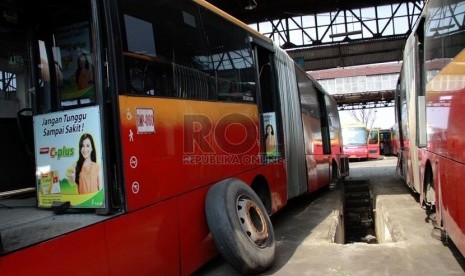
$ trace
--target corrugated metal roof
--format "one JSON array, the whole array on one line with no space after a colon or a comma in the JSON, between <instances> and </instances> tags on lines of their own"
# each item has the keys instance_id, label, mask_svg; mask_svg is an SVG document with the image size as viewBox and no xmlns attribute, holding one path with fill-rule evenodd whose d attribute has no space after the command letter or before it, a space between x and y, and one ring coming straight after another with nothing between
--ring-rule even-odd
<instances>
[{"instance_id":1,"label":"corrugated metal roof","mask_svg":"<svg viewBox=\"0 0 465 276\"><path fill-rule=\"evenodd\" d=\"M304 59L304 70L309 71L319 70L331 68L398 61L402 60L402 52L408 33L404 35L353 41L346 41L329 45L314 45L305 48L303 47L292 49L285 47L292 58ZM255 0L257 6L252 10L244 10L245 6L249 3L249 0L206 0L209 2L242 21L248 24L267 21L289 17L330 12L343 9L354 9L409 2L411 3L416 1L398 0L330 0L326 1L308 0Z\"/></svg>"},{"instance_id":2,"label":"corrugated metal roof","mask_svg":"<svg viewBox=\"0 0 465 276\"><path fill-rule=\"evenodd\" d=\"M401 69L402 63L400 62L390 62L392 63L387 63L372 65L362 65L358 66L341 68L342 67L323 70L313 71L308 71L307 73L317 80L337 78L351 77L356 76L365 76L386 74L399 73Z\"/></svg>"},{"instance_id":3,"label":"corrugated metal roof","mask_svg":"<svg viewBox=\"0 0 465 276\"><path fill-rule=\"evenodd\" d=\"M368 64L380 63L396 61L401 61L403 48L406 38L406 36L400 36L385 38L372 39L355 42L345 42L336 44L294 49L286 50L293 59L303 58L306 72L331 68L344 67Z\"/></svg>"}]
</instances>

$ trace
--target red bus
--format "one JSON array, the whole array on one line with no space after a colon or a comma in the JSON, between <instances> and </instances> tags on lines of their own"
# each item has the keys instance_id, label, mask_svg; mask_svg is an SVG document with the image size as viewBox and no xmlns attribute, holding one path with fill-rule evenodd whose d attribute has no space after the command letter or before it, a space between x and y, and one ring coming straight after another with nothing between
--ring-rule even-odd
<instances>
[{"instance_id":1,"label":"red bus","mask_svg":"<svg viewBox=\"0 0 465 276\"><path fill-rule=\"evenodd\" d=\"M389 128L390 134L390 147L391 147L389 151L391 155L398 156L400 149L399 134L397 129L397 125L394 125L390 130Z\"/></svg>"},{"instance_id":2,"label":"red bus","mask_svg":"<svg viewBox=\"0 0 465 276\"><path fill-rule=\"evenodd\" d=\"M461 200L464 194L462 182L465 175L465 130L463 126L463 111L465 107L465 69L463 65L465 58L465 37L463 33L464 22L456 18L463 17L465 4L463 1L449 1L433 0L427 2L422 13L405 45L403 65L397 91L397 112L401 150L399 158L401 171L406 184L420 194L420 201L436 226L448 234L461 253L465 255L465 205Z\"/></svg>"},{"instance_id":3,"label":"red bus","mask_svg":"<svg viewBox=\"0 0 465 276\"><path fill-rule=\"evenodd\" d=\"M350 123L342 127L343 145L344 146L343 150L344 154L348 156L350 160L367 160L369 156L368 155L368 146L367 142L368 135L368 131L366 127L363 123Z\"/></svg>"},{"instance_id":4,"label":"red bus","mask_svg":"<svg viewBox=\"0 0 465 276\"><path fill-rule=\"evenodd\" d=\"M380 130L378 129L370 129L368 132L367 148L368 154L368 158L371 159L378 159L380 156L380 149L381 151L380 144Z\"/></svg>"},{"instance_id":5,"label":"red bus","mask_svg":"<svg viewBox=\"0 0 465 276\"><path fill-rule=\"evenodd\" d=\"M1 104L0 113L4 161L0 167L0 268L1 275L66 274L168 274L190 274L220 253L241 273L260 272L271 266L275 255L275 239L269 216L285 206L289 199L314 191L348 174L348 163L342 152L340 123L335 101L282 50L267 38L204 1L149 1L109 0L26 2L0 0L0 39Z\"/></svg>"},{"instance_id":6,"label":"red bus","mask_svg":"<svg viewBox=\"0 0 465 276\"><path fill-rule=\"evenodd\" d=\"M397 140L395 131L392 129L372 129L369 131L368 142L368 152L369 158L374 159L378 159L382 155L386 156L391 155L397 155Z\"/></svg>"}]
</instances>

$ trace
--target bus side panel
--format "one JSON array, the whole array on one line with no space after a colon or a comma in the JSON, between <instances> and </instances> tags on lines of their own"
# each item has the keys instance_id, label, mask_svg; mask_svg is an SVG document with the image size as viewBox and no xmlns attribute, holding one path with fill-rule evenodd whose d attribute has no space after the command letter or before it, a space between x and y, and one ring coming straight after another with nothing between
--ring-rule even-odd
<instances>
[{"instance_id":1,"label":"bus side panel","mask_svg":"<svg viewBox=\"0 0 465 276\"><path fill-rule=\"evenodd\" d=\"M287 188L286 183L287 179L286 170L284 164L284 160L280 160L275 163L269 164L265 166L252 170L246 172L236 176L234 176L251 185L255 178L259 175L263 176L267 182L271 194L272 208L272 214L276 213L279 210L284 207L287 202L288 197L287 194Z\"/></svg>"},{"instance_id":2,"label":"bus side panel","mask_svg":"<svg viewBox=\"0 0 465 276\"><path fill-rule=\"evenodd\" d=\"M303 125L306 156L307 176L308 184L307 182L308 192L312 192L324 186L329 184L330 178L330 155L324 154L323 151L322 135L319 120L306 114L302 114Z\"/></svg>"},{"instance_id":3,"label":"bus side panel","mask_svg":"<svg viewBox=\"0 0 465 276\"><path fill-rule=\"evenodd\" d=\"M13 275L62 275L64 271L72 271L76 275L109 275L106 256L105 239L104 240L105 232L102 222L56 238L15 252L7 255L0 258L0 273L2 276Z\"/></svg>"},{"instance_id":4,"label":"bus side panel","mask_svg":"<svg viewBox=\"0 0 465 276\"><path fill-rule=\"evenodd\" d=\"M367 146L368 154L368 158L371 159L379 159L380 155L380 151L379 144L368 144Z\"/></svg>"},{"instance_id":5,"label":"bus side panel","mask_svg":"<svg viewBox=\"0 0 465 276\"><path fill-rule=\"evenodd\" d=\"M331 156L326 154L315 154L315 159L317 163L317 180L318 178L316 185L311 187L310 192L321 188L330 184L330 166Z\"/></svg>"},{"instance_id":6,"label":"bus side panel","mask_svg":"<svg viewBox=\"0 0 465 276\"><path fill-rule=\"evenodd\" d=\"M322 148L321 141L317 142L315 139L315 135L321 134L321 130L319 128L319 121L305 114L302 114L303 129L304 133L305 150L307 174L307 187L308 193L316 189L318 181L318 171L317 160L315 152L319 151L321 153L323 149Z\"/></svg>"},{"instance_id":7,"label":"bus side panel","mask_svg":"<svg viewBox=\"0 0 465 276\"><path fill-rule=\"evenodd\" d=\"M189 275L206 263L211 259L218 254L218 252L214 243L207 224L205 213L205 203L206 195L210 187L210 186L193 191L178 198L180 231L181 255L181 275Z\"/></svg>"},{"instance_id":8,"label":"bus side panel","mask_svg":"<svg viewBox=\"0 0 465 276\"><path fill-rule=\"evenodd\" d=\"M463 121L463 112L465 108L465 76L465 67L457 63L465 63L465 50L459 56L427 85L427 116L429 134L428 141L428 149L439 154L465 164L465 131ZM462 75L462 80L458 79L457 75Z\"/></svg>"},{"instance_id":9,"label":"bus side panel","mask_svg":"<svg viewBox=\"0 0 465 276\"><path fill-rule=\"evenodd\" d=\"M407 39L403 55L402 88L400 103L401 103L401 124L403 141L402 158L403 172L404 180L409 187L419 193L421 184L419 177L419 169L421 165L418 161L418 151L416 146L417 138L416 124L417 116L416 117L418 89L419 90L417 78L418 78L418 47L417 49L418 41L416 36L416 32L412 32L408 39Z\"/></svg>"},{"instance_id":10,"label":"bus side panel","mask_svg":"<svg viewBox=\"0 0 465 276\"><path fill-rule=\"evenodd\" d=\"M177 214L178 210L177 201L170 200L127 214L105 222L105 226L108 260L111 275L130 275L136 272L140 275L178 275L180 266L179 261L179 242L178 221Z\"/></svg>"},{"instance_id":11,"label":"bus side panel","mask_svg":"<svg viewBox=\"0 0 465 276\"><path fill-rule=\"evenodd\" d=\"M465 165L465 130L463 122L463 111L465 108L465 84L464 80L465 70L463 64L465 61L465 51L462 51L449 63L428 83L426 88L427 108L428 137L427 150L437 156L439 161L439 194L436 190L436 198L439 198L438 202L440 215L442 215L444 227L460 251L465 255L465 205L463 201L465 193L464 177Z\"/></svg>"},{"instance_id":12,"label":"bus side panel","mask_svg":"<svg viewBox=\"0 0 465 276\"><path fill-rule=\"evenodd\" d=\"M463 180L463 173L465 170L465 165L440 156L438 159L440 168L439 173L439 191L436 191L436 198L440 198L439 203L439 207L437 211L441 213L444 228L450 236L454 243L463 255L465 255L465 206L463 196L465 193L465 186Z\"/></svg>"},{"instance_id":13,"label":"bus side panel","mask_svg":"<svg viewBox=\"0 0 465 276\"><path fill-rule=\"evenodd\" d=\"M343 151L345 155L347 155L350 160L354 160L361 159L366 160L368 157L368 150L367 145L356 145L354 146L344 146L344 150Z\"/></svg>"},{"instance_id":14,"label":"bus side panel","mask_svg":"<svg viewBox=\"0 0 465 276\"><path fill-rule=\"evenodd\" d=\"M369 131L367 148L368 152L368 159L378 159L380 156L380 131L377 129L373 129Z\"/></svg>"},{"instance_id":15,"label":"bus side panel","mask_svg":"<svg viewBox=\"0 0 465 276\"><path fill-rule=\"evenodd\" d=\"M342 143L340 138L336 138L331 140L331 160L335 160L338 168L337 175L339 179L343 178L349 175L348 158L348 156L344 155L342 150L343 148ZM330 179L335 181L337 179ZM329 166L332 166L331 162Z\"/></svg>"},{"instance_id":16,"label":"bus side panel","mask_svg":"<svg viewBox=\"0 0 465 276\"><path fill-rule=\"evenodd\" d=\"M338 178L342 178L349 175L348 166L348 158L343 153L343 145L342 132L340 120L339 113L337 109L337 104L336 100L332 97L326 97L326 110L328 111L329 121L330 138L331 152L331 156L330 167L332 167L332 159L336 162L338 170L334 174L330 173L330 175L337 175ZM335 181L337 179L330 179Z\"/></svg>"},{"instance_id":17,"label":"bus side panel","mask_svg":"<svg viewBox=\"0 0 465 276\"><path fill-rule=\"evenodd\" d=\"M250 104L228 103L142 97L130 97L120 96L120 102L124 166L126 178L127 206L130 211L182 193L211 184L241 172L261 165L259 154L258 112L256 105ZM152 133L137 125L136 114L142 110L146 114L152 114L148 121L154 121ZM218 142L231 143L231 147L220 147ZM139 120L145 120L139 116Z\"/></svg>"}]
</instances>

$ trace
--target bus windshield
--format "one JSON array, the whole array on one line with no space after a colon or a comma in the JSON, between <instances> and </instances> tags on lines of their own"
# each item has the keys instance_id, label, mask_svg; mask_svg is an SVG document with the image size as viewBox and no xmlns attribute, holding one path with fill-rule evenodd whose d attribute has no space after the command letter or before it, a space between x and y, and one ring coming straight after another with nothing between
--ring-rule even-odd
<instances>
[{"instance_id":1,"label":"bus windshield","mask_svg":"<svg viewBox=\"0 0 465 276\"><path fill-rule=\"evenodd\" d=\"M343 141L344 145L366 145L367 141L367 133L365 128L361 127L353 127L349 128L343 128L342 131Z\"/></svg>"}]
</instances>

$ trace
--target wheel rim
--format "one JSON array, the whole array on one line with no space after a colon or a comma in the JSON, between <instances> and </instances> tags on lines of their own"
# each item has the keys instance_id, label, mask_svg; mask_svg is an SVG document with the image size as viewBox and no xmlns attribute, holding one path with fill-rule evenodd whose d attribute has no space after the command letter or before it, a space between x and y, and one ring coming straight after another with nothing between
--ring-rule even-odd
<instances>
[{"instance_id":1,"label":"wheel rim","mask_svg":"<svg viewBox=\"0 0 465 276\"><path fill-rule=\"evenodd\" d=\"M268 237L268 229L264 215L259 206L252 200L245 196L240 196L237 200L237 214L242 228L249 240L253 243L260 247L265 247Z\"/></svg>"}]
</instances>

